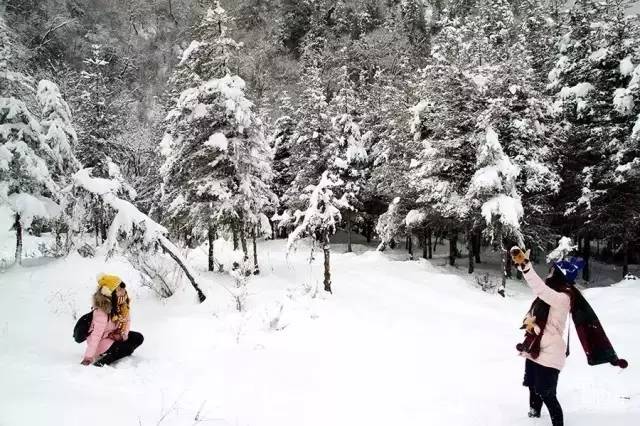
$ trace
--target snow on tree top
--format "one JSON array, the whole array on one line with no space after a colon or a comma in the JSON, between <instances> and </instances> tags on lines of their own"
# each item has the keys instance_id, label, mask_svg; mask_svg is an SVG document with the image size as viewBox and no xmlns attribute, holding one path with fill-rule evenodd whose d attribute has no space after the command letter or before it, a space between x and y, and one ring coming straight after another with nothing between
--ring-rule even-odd
<instances>
[{"instance_id":1,"label":"snow on tree top","mask_svg":"<svg viewBox=\"0 0 640 426\"><path fill-rule=\"evenodd\" d=\"M607 56L609 52L608 48L603 47L591 53L589 57L590 61L595 62L600 62L604 60Z\"/></svg>"},{"instance_id":2,"label":"snow on tree top","mask_svg":"<svg viewBox=\"0 0 640 426\"><path fill-rule=\"evenodd\" d=\"M103 195L109 193L116 193L121 187L120 183L115 180L95 177L91 176L92 168L86 168L79 171L73 175L73 180L77 186L78 185L90 192L99 195Z\"/></svg>"},{"instance_id":3,"label":"snow on tree top","mask_svg":"<svg viewBox=\"0 0 640 426\"><path fill-rule=\"evenodd\" d=\"M205 146L208 146L219 149L221 151L226 151L228 148L228 141L225 135L221 132L217 132L212 134L205 143Z\"/></svg>"},{"instance_id":4,"label":"snow on tree top","mask_svg":"<svg viewBox=\"0 0 640 426\"><path fill-rule=\"evenodd\" d=\"M577 245L573 245L571 238L563 236L560 239L557 247L551 252L547 256L547 262L558 261L563 259L571 252L577 249Z\"/></svg>"},{"instance_id":5,"label":"snow on tree top","mask_svg":"<svg viewBox=\"0 0 640 426\"><path fill-rule=\"evenodd\" d=\"M244 91L246 85L243 79L237 76L227 75L220 79L212 79L202 85L200 89L207 93L218 92L222 94L225 98L224 104L228 112L233 114L241 130L251 125L252 118L251 109L254 104L245 98Z\"/></svg>"},{"instance_id":6,"label":"snow on tree top","mask_svg":"<svg viewBox=\"0 0 640 426\"><path fill-rule=\"evenodd\" d=\"M499 194L499 195L490 199L483 204L481 209L482 215L487 223L491 223L494 216L499 217L499 221L503 224L516 229L520 229L520 222L524 214L524 212L521 200L504 194Z\"/></svg>"},{"instance_id":7,"label":"snow on tree top","mask_svg":"<svg viewBox=\"0 0 640 426\"><path fill-rule=\"evenodd\" d=\"M566 86L562 88L560 92L560 96L563 100L571 97L583 98L587 96L594 88L592 84L588 82L581 82L571 87Z\"/></svg>"},{"instance_id":8,"label":"snow on tree top","mask_svg":"<svg viewBox=\"0 0 640 426\"><path fill-rule=\"evenodd\" d=\"M628 76L632 74L635 68L630 56L626 56L623 60L620 61L620 65L619 67L620 73L624 76Z\"/></svg>"},{"instance_id":9,"label":"snow on tree top","mask_svg":"<svg viewBox=\"0 0 640 426\"><path fill-rule=\"evenodd\" d=\"M8 196L8 204L11 206L12 210L20 215L20 220L23 226L27 229L31 224L33 218L38 217L48 219L54 218L60 215L62 209L54 201L46 197L39 195L34 195L27 193L15 193Z\"/></svg>"},{"instance_id":10,"label":"snow on tree top","mask_svg":"<svg viewBox=\"0 0 640 426\"><path fill-rule=\"evenodd\" d=\"M419 226L426 221L427 215L419 210L413 209L408 212L405 218L405 222L406 226L410 228Z\"/></svg>"},{"instance_id":11,"label":"snow on tree top","mask_svg":"<svg viewBox=\"0 0 640 426\"><path fill-rule=\"evenodd\" d=\"M633 112L634 106L634 99L631 90L624 88L617 88L614 93L613 105L616 111L623 115L629 115Z\"/></svg>"},{"instance_id":12,"label":"snow on tree top","mask_svg":"<svg viewBox=\"0 0 640 426\"><path fill-rule=\"evenodd\" d=\"M193 40L187 48L183 51L181 59L178 65L181 66L188 60L193 53L198 51L203 45L206 45L206 43L203 43L196 40Z\"/></svg>"}]
</instances>

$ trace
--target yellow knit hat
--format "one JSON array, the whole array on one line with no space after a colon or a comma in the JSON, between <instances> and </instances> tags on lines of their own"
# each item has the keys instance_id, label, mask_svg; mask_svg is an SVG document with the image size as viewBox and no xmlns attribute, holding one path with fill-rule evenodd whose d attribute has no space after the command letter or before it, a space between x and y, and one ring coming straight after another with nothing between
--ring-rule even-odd
<instances>
[{"instance_id":1,"label":"yellow knit hat","mask_svg":"<svg viewBox=\"0 0 640 426\"><path fill-rule=\"evenodd\" d=\"M99 274L97 280L100 291L103 295L107 296L111 296L112 293L122 282L121 278L115 275L103 274Z\"/></svg>"}]
</instances>

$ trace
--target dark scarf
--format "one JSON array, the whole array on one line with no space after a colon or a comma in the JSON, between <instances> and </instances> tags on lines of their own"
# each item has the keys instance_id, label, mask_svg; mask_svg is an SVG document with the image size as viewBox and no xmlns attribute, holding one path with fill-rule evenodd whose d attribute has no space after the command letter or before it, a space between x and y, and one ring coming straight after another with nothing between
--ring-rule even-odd
<instances>
[{"instance_id":1,"label":"dark scarf","mask_svg":"<svg viewBox=\"0 0 640 426\"><path fill-rule=\"evenodd\" d=\"M560 271L554 268L552 275L545 280L546 284L554 290L564 292L570 296L571 315L580 341L586 355L589 366L607 363L624 368L628 366L627 360L618 358L598 318L592 308L578 289L574 285L569 286L564 282L564 278ZM540 345L548 318L550 306L540 299L536 297L524 320L521 329L526 329L524 341L516 346L517 351L528 353L533 360L538 358L540 351ZM534 323L541 330L538 334L531 328ZM570 351L567 346L567 356Z\"/></svg>"},{"instance_id":2,"label":"dark scarf","mask_svg":"<svg viewBox=\"0 0 640 426\"><path fill-rule=\"evenodd\" d=\"M546 326L550 309L550 306L540 298L536 298L532 304L523 321L523 325L519 328L525 329L525 337L524 341L516 346L518 351L528 353L532 359L537 359L539 355L541 342ZM540 331L536 333L534 325L538 327ZM566 293L571 297L571 293L567 289ZM564 289L560 291L565 291Z\"/></svg>"}]
</instances>

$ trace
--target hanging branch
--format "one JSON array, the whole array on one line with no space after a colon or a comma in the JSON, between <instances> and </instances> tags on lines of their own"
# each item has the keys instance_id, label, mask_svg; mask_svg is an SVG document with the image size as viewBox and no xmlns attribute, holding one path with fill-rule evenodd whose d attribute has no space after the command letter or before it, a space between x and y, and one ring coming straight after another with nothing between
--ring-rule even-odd
<instances>
[{"instance_id":1,"label":"hanging branch","mask_svg":"<svg viewBox=\"0 0 640 426\"><path fill-rule=\"evenodd\" d=\"M55 26L50 27L45 34L41 37L40 38L40 43L32 49L37 49L41 48L50 42L49 36L54 32L59 29L63 27L68 25L77 20L74 18L69 20Z\"/></svg>"}]
</instances>

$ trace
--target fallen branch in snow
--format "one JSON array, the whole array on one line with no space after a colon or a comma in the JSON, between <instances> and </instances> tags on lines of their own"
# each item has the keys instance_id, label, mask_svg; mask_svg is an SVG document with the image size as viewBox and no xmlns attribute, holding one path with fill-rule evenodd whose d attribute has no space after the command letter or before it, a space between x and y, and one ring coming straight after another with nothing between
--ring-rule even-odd
<instances>
[{"instance_id":1,"label":"fallen branch in snow","mask_svg":"<svg viewBox=\"0 0 640 426\"><path fill-rule=\"evenodd\" d=\"M169 241L166 237L162 236L158 238L158 242L165 252L171 256L174 260L182 269L196 291L200 302L204 302L206 297L199 287L194 277L191 273L185 262L181 257L177 251L177 249L174 244Z\"/></svg>"}]
</instances>

